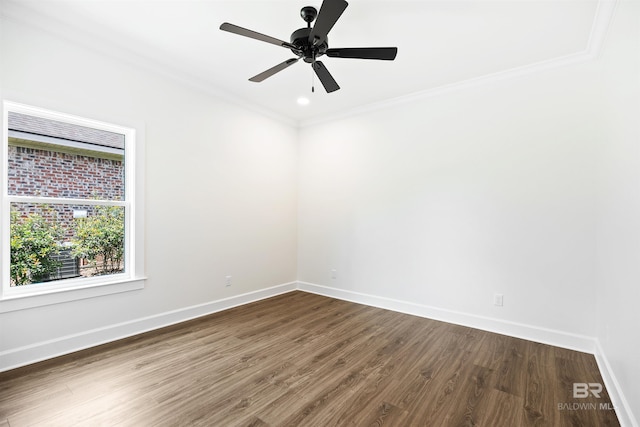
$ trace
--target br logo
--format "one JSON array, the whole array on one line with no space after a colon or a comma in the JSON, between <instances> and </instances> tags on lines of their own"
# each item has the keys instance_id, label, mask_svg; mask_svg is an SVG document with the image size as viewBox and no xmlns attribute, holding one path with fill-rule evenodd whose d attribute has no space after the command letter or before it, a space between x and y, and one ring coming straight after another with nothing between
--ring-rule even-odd
<instances>
[{"instance_id":1,"label":"br logo","mask_svg":"<svg viewBox=\"0 0 640 427\"><path fill-rule=\"evenodd\" d=\"M598 383L573 383L573 398L587 398L590 394L597 398L600 398L600 394L603 388L602 384Z\"/></svg>"}]
</instances>

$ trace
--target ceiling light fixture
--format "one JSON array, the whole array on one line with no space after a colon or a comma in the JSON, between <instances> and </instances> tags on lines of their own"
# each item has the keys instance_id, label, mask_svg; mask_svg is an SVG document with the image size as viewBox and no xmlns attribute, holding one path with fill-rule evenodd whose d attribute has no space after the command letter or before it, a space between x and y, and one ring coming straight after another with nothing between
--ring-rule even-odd
<instances>
[{"instance_id":1,"label":"ceiling light fixture","mask_svg":"<svg viewBox=\"0 0 640 427\"><path fill-rule=\"evenodd\" d=\"M304 97L300 97L297 99L297 103L302 106L305 106L309 104L310 102L310 100L308 98Z\"/></svg>"}]
</instances>

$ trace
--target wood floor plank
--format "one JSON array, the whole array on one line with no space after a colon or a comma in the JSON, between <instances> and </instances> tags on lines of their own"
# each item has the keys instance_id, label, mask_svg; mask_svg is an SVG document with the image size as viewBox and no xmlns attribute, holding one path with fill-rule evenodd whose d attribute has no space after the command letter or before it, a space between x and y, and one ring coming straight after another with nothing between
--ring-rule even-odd
<instances>
[{"instance_id":1,"label":"wood floor plank","mask_svg":"<svg viewBox=\"0 0 640 427\"><path fill-rule=\"evenodd\" d=\"M487 392L486 398L482 402L478 410L479 417L477 425L480 426L503 427L510 427L519 426L523 417L523 407L524 405L523 398L497 389L492 389Z\"/></svg>"},{"instance_id":2,"label":"wood floor plank","mask_svg":"<svg viewBox=\"0 0 640 427\"><path fill-rule=\"evenodd\" d=\"M15 416L18 413L30 410L34 404L41 404L45 402L52 407L59 404L63 404L72 398L72 394L65 383L56 381L38 382L33 383L26 381L21 383L16 381L4 383L0 392L0 419L4 419ZM34 386L32 388L28 387L30 383Z\"/></svg>"},{"instance_id":3,"label":"wood floor plank","mask_svg":"<svg viewBox=\"0 0 640 427\"><path fill-rule=\"evenodd\" d=\"M405 408L409 413L408 419L409 425L420 425L424 424L441 425L451 417L450 408L458 403L460 398L460 389L464 386L465 380L473 372L472 352L466 349L463 342L458 338L455 342L456 346L449 346L442 354L439 359L439 364L433 365L435 369L431 372L432 378L427 387L422 388L414 401ZM466 404L461 406L456 410L466 410Z\"/></svg>"},{"instance_id":4,"label":"wood floor plank","mask_svg":"<svg viewBox=\"0 0 640 427\"><path fill-rule=\"evenodd\" d=\"M490 390L489 386L492 373L490 369L476 365L474 365L470 375L466 377L454 400L449 403L449 407L445 414L441 419L441 425L472 426L476 426L482 415L481 411L480 402L483 400Z\"/></svg>"},{"instance_id":5,"label":"wood floor plank","mask_svg":"<svg viewBox=\"0 0 640 427\"><path fill-rule=\"evenodd\" d=\"M388 341L379 335L368 336L355 329L349 338L326 350L322 349L317 355L311 353L309 357L303 357L300 364L301 368L285 381L291 391L281 398L274 401L269 407L260 412L260 418L270 423L282 422L285 424L298 425L304 422L309 423L313 420L322 416L323 409L327 400L345 400L351 395L365 385L364 380L370 372L378 366L380 357L384 357L384 349ZM288 416L281 411L293 405L298 406L299 410ZM373 354L375 358L361 358L363 350L366 354Z\"/></svg>"},{"instance_id":6,"label":"wood floor plank","mask_svg":"<svg viewBox=\"0 0 640 427\"><path fill-rule=\"evenodd\" d=\"M398 369L390 378L390 385L381 391L388 401L401 408L409 408L429 390L433 384L434 378L450 361L459 349L455 334L440 333L429 337L424 342L417 342L409 351L399 355L395 362Z\"/></svg>"},{"instance_id":7,"label":"wood floor plank","mask_svg":"<svg viewBox=\"0 0 640 427\"><path fill-rule=\"evenodd\" d=\"M571 395L574 382L603 383L594 356L473 329L301 292L286 294L0 374L0 427L40 426L183 426L428 426L619 426L615 412L602 405L611 402L605 388L600 396L577 400ZM587 403L586 408L562 407L562 404Z\"/></svg>"},{"instance_id":8,"label":"wood floor plank","mask_svg":"<svg viewBox=\"0 0 640 427\"><path fill-rule=\"evenodd\" d=\"M527 426L536 426L557 425L558 421L557 406L560 398L555 387L548 387L548 379L557 377L555 366L555 353L553 347L543 344L530 342L528 347L527 366L527 379L524 399L523 418L520 425Z\"/></svg>"},{"instance_id":9,"label":"wood floor plank","mask_svg":"<svg viewBox=\"0 0 640 427\"><path fill-rule=\"evenodd\" d=\"M493 378L494 382L492 386L501 391L521 397L524 397L526 392L526 357L528 342L524 340L496 334L492 334L481 341L482 350L476 357L477 364L493 370L497 373Z\"/></svg>"},{"instance_id":10,"label":"wood floor plank","mask_svg":"<svg viewBox=\"0 0 640 427\"><path fill-rule=\"evenodd\" d=\"M392 399L385 400L385 396L394 399L401 394L402 386L420 371L419 364L423 355L434 342L428 338L434 328L416 328L417 335L422 339L411 340L403 350L390 354L386 351L387 357L379 361L379 367L375 372L371 372L365 387L348 399L344 405L350 409L341 413L336 413L329 421L331 425L366 425L372 413L378 413L381 405L390 405L394 407L399 407L391 403ZM406 416L404 409L399 408L402 413L401 417L395 409L392 416L385 418L385 424L395 422L392 420L403 420ZM402 404L407 402L401 400Z\"/></svg>"},{"instance_id":11,"label":"wood floor plank","mask_svg":"<svg viewBox=\"0 0 640 427\"><path fill-rule=\"evenodd\" d=\"M367 416L361 419L352 421L345 424L331 424L335 425L372 426L407 426L407 412L387 402L383 401L370 406L372 407L362 414Z\"/></svg>"}]
</instances>

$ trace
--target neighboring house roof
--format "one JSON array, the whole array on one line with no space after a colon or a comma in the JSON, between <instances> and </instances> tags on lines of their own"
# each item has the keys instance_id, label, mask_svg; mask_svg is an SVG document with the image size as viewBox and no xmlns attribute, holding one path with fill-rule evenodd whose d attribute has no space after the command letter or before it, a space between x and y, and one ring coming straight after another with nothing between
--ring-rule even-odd
<instances>
[{"instance_id":1,"label":"neighboring house roof","mask_svg":"<svg viewBox=\"0 0 640 427\"><path fill-rule=\"evenodd\" d=\"M82 126L32 116L14 112L8 112L8 127L10 132L14 131L15 136L27 139L25 134L29 134L42 137L55 138L87 144L94 146L111 148L119 151L124 149L125 135Z\"/></svg>"}]
</instances>

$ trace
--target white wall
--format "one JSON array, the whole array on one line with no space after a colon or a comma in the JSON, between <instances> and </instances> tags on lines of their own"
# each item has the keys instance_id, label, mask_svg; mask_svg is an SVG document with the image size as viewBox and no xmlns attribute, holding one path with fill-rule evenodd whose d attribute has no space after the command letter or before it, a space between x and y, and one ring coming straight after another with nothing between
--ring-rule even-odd
<instances>
[{"instance_id":1,"label":"white wall","mask_svg":"<svg viewBox=\"0 0 640 427\"><path fill-rule=\"evenodd\" d=\"M598 147L598 166L597 276L598 284L597 305L598 315L597 336L603 352L636 419L636 426L640 418L640 346L638 329L640 325L640 89L640 2L623 1L618 5L604 53L604 83L602 117L606 125L606 133Z\"/></svg>"},{"instance_id":2,"label":"white wall","mask_svg":"<svg viewBox=\"0 0 640 427\"><path fill-rule=\"evenodd\" d=\"M596 107L592 101L597 76L592 62L464 90L342 120L301 129L298 279L315 284L393 299L566 333L593 336L595 328L593 317L583 315L595 311L594 253L594 150L598 132ZM493 305L493 293L504 293L504 308ZM331 268L338 272L335 281L330 278Z\"/></svg>"},{"instance_id":3,"label":"white wall","mask_svg":"<svg viewBox=\"0 0 640 427\"><path fill-rule=\"evenodd\" d=\"M294 281L296 277L297 129L207 95L160 76L95 53L47 33L8 20L2 22L1 61L1 96L6 99L118 124L138 126L146 136L146 262L148 281L143 290L0 314L0 356L5 356L8 365L15 365L14 351L112 326ZM227 289L223 283L226 275L233 275L233 285ZM62 343L59 352L69 351ZM47 351L59 350L51 344Z\"/></svg>"}]
</instances>

